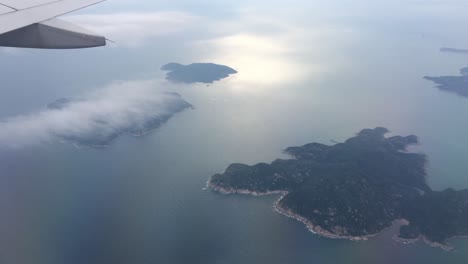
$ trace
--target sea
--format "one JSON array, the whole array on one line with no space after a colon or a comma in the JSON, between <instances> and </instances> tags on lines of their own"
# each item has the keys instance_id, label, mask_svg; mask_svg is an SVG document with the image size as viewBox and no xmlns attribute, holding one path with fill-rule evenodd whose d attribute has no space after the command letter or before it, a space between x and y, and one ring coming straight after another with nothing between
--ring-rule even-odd
<instances>
[{"instance_id":1,"label":"sea","mask_svg":"<svg viewBox=\"0 0 468 264\"><path fill-rule=\"evenodd\" d=\"M417 135L421 143L408 150L427 154L428 183L435 190L468 188L468 99L438 89L423 76L457 75L460 68L468 66L468 54L442 53L440 47L468 48L468 3L464 1L369 0L301 1L187 1L116 0L107 2L63 17L102 34L114 41L104 48L59 51L53 50L0 49L0 128L18 117L36 115L49 103L61 98L89 93L116 82L151 80L161 89L178 93L194 107L176 115L158 129L142 137L120 136L107 148L78 147L58 140L41 140L31 133L28 142L16 142L18 134L28 133L28 126L9 134L10 143L0 147L0 264L98 264L211 263L222 264L255 263L279 264L288 263L381 263L466 263L468 259L468 239L449 240L455 250L447 251L421 243L405 244L393 240L397 228L389 228L371 240L357 242L324 238L307 231L303 224L275 212L272 205L280 196L253 197L238 195L223 196L205 189L207 180L233 163L255 164L288 157L282 152L285 148L313 142L328 144L344 141L364 128L387 127L392 135ZM239 73L214 84L176 84L165 81L160 66L170 62L184 63L209 62L227 65Z\"/></svg>"}]
</instances>

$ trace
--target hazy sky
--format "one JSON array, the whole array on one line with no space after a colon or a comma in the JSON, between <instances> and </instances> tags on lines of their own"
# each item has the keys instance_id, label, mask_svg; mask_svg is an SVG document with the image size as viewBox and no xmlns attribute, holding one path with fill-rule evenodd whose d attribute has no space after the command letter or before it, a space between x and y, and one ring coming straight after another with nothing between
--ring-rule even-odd
<instances>
[{"instance_id":1,"label":"hazy sky","mask_svg":"<svg viewBox=\"0 0 468 264\"><path fill-rule=\"evenodd\" d=\"M152 82L159 91L172 89L161 80L160 65L173 61L184 63L201 62L212 62L225 64L241 72L230 89L242 93L262 93L274 86L289 85L333 74L339 68L353 67L354 62L346 57L356 47L373 44L366 41L371 34L425 37L444 46L456 46L464 41L466 37L454 38L452 32L464 28L463 23L453 23L450 18L459 19L457 15L467 11L468 5L462 1L287 1L196 1L146 1L112 0L66 16L64 18L118 42L105 48L71 51L45 51L14 49L2 49L1 57L4 63L0 66L5 74L4 87L0 92L1 98L10 98L0 105L1 123L0 144L20 145L26 142L40 142L49 140L51 134L66 131L79 131L90 124L94 113L84 106L74 107L57 117L55 113L43 110L44 105L62 97L80 97L95 90L102 91L102 87L111 87L114 82L126 83L123 94L137 94L138 100L122 103L122 98L110 93L95 101L99 106L115 104L116 108L107 108L103 111L115 111L117 117L134 111L139 99L154 100L162 93L149 94L146 82ZM10 131L28 131L13 138L8 138ZM16 78L20 73L28 78Z\"/></svg>"}]
</instances>

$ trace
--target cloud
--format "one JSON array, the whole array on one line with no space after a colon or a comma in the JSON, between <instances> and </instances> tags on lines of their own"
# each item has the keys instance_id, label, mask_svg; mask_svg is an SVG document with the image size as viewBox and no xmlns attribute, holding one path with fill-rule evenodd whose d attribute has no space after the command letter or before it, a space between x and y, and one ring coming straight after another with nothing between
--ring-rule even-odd
<instances>
[{"instance_id":1,"label":"cloud","mask_svg":"<svg viewBox=\"0 0 468 264\"><path fill-rule=\"evenodd\" d=\"M65 104L61 108L49 109L27 115L14 117L0 122L0 148L18 148L52 142L60 139L83 145L106 145L112 140L122 134L127 133L140 135L156 128L167 120L174 114L190 106L180 95L163 91L157 88L157 84L153 81L130 81L128 82L115 83Z\"/></svg>"},{"instance_id":2,"label":"cloud","mask_svg":"<svg viewBox=\"0 0 468 264\"><path fill-rule=\"evenodd\" d=\"M96 33L104 35L116 41L120 45L137 47L142 45L148 40L154 37L176 33L184 30L188 28L201 18L185 12L175 11L165 11L163 12L134 12L106 14L85 14L68 16L63 19L79 25Z\"/></svg>"}]
</instances>

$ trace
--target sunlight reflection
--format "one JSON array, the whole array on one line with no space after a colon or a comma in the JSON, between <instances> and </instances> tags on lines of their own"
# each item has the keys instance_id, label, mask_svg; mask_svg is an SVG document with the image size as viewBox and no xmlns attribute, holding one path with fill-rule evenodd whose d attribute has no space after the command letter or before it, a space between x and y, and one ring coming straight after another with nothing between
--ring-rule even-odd
<instances>
[{"instance_id":1,"label":"sunlight reflection","mask_svg":"<svg viewBox=\"0 0 468 264\"><path fill-rule=\"evenodd\" d=\"M244 83L271 84L277 84L292 81L302 80L310 71L310 65L306 65L294 59L293 52L294 48L289 45L285 39L249 34L237 34L216 39L210 40L203 44L213 48L214 52L209 59L213 61L229 62L230 66L238 70L237 81Z\"/></svg>"}]
</instances>

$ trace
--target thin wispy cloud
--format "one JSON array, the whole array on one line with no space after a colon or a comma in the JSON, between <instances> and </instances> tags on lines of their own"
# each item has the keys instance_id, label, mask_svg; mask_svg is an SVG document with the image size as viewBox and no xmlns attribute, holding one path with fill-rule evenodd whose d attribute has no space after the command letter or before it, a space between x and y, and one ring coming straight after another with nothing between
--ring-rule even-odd
<instances>
[{"instance_id":1,"label":"thin wispy cloud","mask_svg":"<svg viewBox=\"0 0 468 264\"><path fill-rule=\"evenodd\" d=\"M183 31L189 28L201 18L186 12L174 11L165 11L163 12L133 12L123 13L101 14L91 14L73 15L65 17L64 19L77 24L83 27L116 40L120 45L137 47L143 45L146 41L158 36L167 35Z\"/></svg>"},{"instance_id":2,"label":"thin wispy cloud","mask_svg":"<svg viewBox=\"0 0 468 264\"><path fill-rule=\"evenodd\" d=\"M123 134L141 134L158 127L174 114L190 106L179 94L166 92L157 88L157 84L153 81L130 81L113 84L71 101L58 108L45 109L35 113L10 118L0 122L0 148L19 148L64 140L79 144L82 142L86 145L99 145L107 143Z\"/></svg>"}]
</instances>

